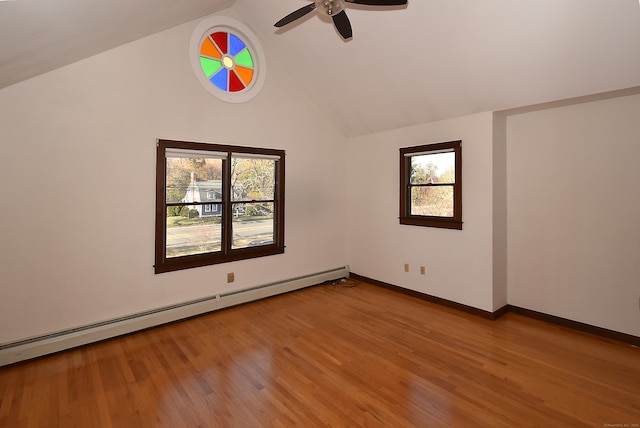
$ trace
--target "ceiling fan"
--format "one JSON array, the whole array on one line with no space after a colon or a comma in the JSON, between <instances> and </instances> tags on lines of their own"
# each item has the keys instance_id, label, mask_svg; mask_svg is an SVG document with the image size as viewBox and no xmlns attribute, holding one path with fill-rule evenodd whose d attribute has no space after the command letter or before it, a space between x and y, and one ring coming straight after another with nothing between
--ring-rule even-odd
<instances>
[{"instance_id":1,"label":"ceiling fan","mask_svg":"<svg viewBox=\"0 0 640 428\"><path fill-rule=\"evenodd\" d=\"M350 3L373 6L398 6L407 4L407 0L315 0L314 2L297 10L286 16L274 24L275 27L280 28L296 20L301 18L311 12L317 10L326 15L332 18L334 24L339 33L344 39L348 39L352 37L352 30L350 22L345 11L345 3Z\"/></svg>"}]
</instances>

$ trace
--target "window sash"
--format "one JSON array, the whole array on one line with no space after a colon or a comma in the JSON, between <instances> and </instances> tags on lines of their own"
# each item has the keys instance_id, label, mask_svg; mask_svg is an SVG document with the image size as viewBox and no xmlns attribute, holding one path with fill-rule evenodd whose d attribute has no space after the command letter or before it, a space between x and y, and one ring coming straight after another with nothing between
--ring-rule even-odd
<instances>
[{"instance_id":1,"label":"window sash","mask_svg":"<svg viewBox=\"0 0 640 428\"><path fill-rule=\"evenodd\" d=\"M183 149L175 148L167 148L165 151L165 158L174 158L181 159L179 158L192 159L221 159L226 160L228 156L226 152L219 152L204 150Z\"/></svg>"},{"instance_id":2,"label":"window sash","mask_svg":"<svg viewBox=\"0 0 640 428\"><path fill-rule=\"evenodd\" d=\"M404 157L414 157L421 156L438 154L449 153L455 152L455 149L451 148L452 149L443 149L430 151L416 152L412 152L404 153Z\"/></svg>"},{"instance_id":3,"label":"window sash","mask_svg":"<svg viewBox=\"0 0 640 428\"><path fill-rule=\"evenodd\" d=\"M245 159L252 159L273 160L278 161L282 158L281 157L280 155L270 155L255 153L231 153L232 158Z\"/></svg>"}]
</instances>

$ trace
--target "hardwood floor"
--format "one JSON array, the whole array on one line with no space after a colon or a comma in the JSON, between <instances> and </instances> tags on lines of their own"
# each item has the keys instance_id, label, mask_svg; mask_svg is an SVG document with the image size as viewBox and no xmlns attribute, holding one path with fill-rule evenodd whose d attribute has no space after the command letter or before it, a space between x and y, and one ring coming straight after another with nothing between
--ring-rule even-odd
<instances>
[{"instance_id":1,"label":"hardwood floor","mask_svg":"<svg viewBox=\"0 0 640 428\"><path fill-rule=\"evenodd\" d=\"M560 327L511 313L493 322L362 282L352 288L322 285L5 368L0 368L0 427L295 427L574 427L640 426L640 348Z\"/></svg>"}]
</instances>

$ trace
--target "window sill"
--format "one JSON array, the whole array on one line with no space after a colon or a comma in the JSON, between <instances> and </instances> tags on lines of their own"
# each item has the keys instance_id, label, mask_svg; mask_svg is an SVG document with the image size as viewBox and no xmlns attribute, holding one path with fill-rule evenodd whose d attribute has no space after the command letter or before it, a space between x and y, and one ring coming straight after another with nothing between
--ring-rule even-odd
<instances>
[{"instance_id":1,"label":"window sill","mask_svg":"<svg viewBox=\"0 0 640 428\"><path fill-rule=\"evenodd\" d=\"M451 229L458 230L462 230L463 222L459 220L455 220L451 218L425 217L419 216L413 216L409 217L399 217L400 224L417 226L428 227Z\"/></svg>"},{"instance_id":2,"label":"window sill","mask_svg":"<svg viewBox=\"0 0 640 428\"><path fill-rule=\"evenodd\" d=\"M232 250L226 255L219 253L212 254L212 253L187 256L166 259L162 262L158 263L154 266L155 274L163 273L212 265L267 256L275 255L284 253L284 248L274 245L265 246Z\"/></svg>"}]
</instances>

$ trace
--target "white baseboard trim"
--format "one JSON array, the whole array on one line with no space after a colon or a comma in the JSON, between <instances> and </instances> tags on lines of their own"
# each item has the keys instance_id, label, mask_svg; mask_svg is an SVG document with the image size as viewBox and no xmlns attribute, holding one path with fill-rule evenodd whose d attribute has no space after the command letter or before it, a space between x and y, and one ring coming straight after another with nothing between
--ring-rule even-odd
<instances>
[{"instance_id":1,"label":"white baseboard trim","mask_svg":"<svg viewBox=\"0 0 640 428\"><path fill-rule=\"evenodd\" d=\"M241 304L331 281L349 276L349 266L343 267L268 284L252 288L229 293L216 295L118 318L44 335L0 345L0 367L31 359L146 329L152 327L176 321Z\"/></svg>"}]
</instances>

